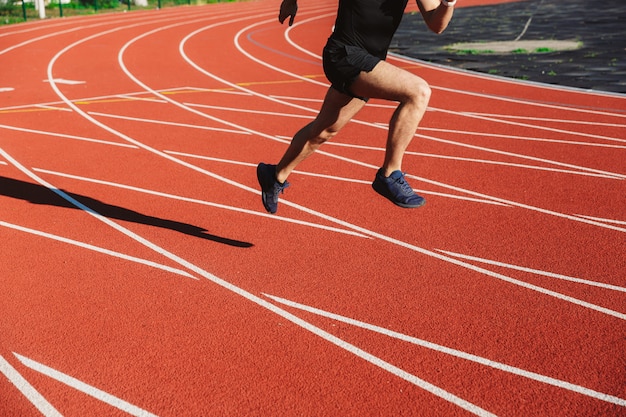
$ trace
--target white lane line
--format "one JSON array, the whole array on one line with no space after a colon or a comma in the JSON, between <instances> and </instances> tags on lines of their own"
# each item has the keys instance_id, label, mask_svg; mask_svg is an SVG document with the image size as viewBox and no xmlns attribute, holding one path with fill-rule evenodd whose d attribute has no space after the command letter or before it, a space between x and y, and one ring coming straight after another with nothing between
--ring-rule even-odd
<instances>
[{"instance_id":1,"label":"white lane line","mask_svg":"<svg viewBox=\"0 0 626 417\"><path fill-rule=\"evenodd\" d=\"M255 211L243 208L232 206L191 198L165 193L133 186L80 176L37 168L33 168L33 171L51 175L104 185L162 197L177 200L236 212L265 218L319 229L363 238L370 238L369 236L347 229L342 229L317 223L313 223L286 217L274 215L264 212Z\"/></svg>"},{"instance_id":2,"label":"white lane line","mask_svg":"<svg viewBox=\"0 0 626 417\"><path fill-rule=\"evenodd\" d=\"M622 287L595 281L578 278L549 272L497 261L468 255L437 249L437 251L453 257L506 268L530 273L543 276L596 287L622 292L626 292L626 287Z\"/></svg>"},{"instance_id":3,"label":"white lane line","mask_svg":"<svg viewBox=\"0 0 626 417\"><path fill-rule=\"evenodd\" d=\"M34 107L46 110L63 111L72 113L71 109L65 108L66 107L61 107L49 105L42 104L40 105L34 105Z\"/></svg>"},{"instance_id":4,"label":"white lane line","mask_svg":"<svg viewBox=\"0 0 626 417\"><path fill-rule=\"evenodd\" d=\"M407 335L374 325L309 306L269 294L262 294L278 303L340 322L368 330L452 356L490 367L502 371L560 388L610 403L622 406L626 406L626 400L618 397L603 393L581 386L534 372L491 360L486 358Z\"/></svg>"},{"instance_id":5,"label":"white lane line","mask_svg":"<svg viewBox=\"0 0 626 417\"><path fill-rule=\"evenodd\" d=\"M420 153L415 153L415 155L424 157L453 160L464 162L470 162L488 165L497 165L515 168L519 168L540 171L545 171L573 175L588 176L607 179L625 179L621 177L611 174L602 174L577 170L571 170L551 168L536 165L532 165L513 163L482 159L472 158L468 158L452 156Z\"/></svg>"},{"instance_id":6,"label":"white lane line","mask_svg":"<svg viewBox=\"0 0 626 417\"><path fill-rule=\"evenodd\" d=\"M46 417L63 417L47 400L3 357L0 354L0 356L0 371L37 409L42 414Z\"/></svg>"},{"instance_id":7,"label":"white lane line","mask_svg":"<svg viewBox=\"0 0 626 417\"><path fill-rule=\"evenodd\" d=\"M321 104L323 100L319 98L304 97L288 96L271 94L267 96L268 98L278 100L277 102L290 101L301 102ZM373 106L378 106L376 103L372 103ZM389 107L392 108L394 107Z\"/></svg>"},{"instance_id":8,"label":"white lane line","mask_svg":"<svg viewBox=\"0 0 626 417\"><path fill-rule=\"evenodd\" d=\"M594 217L585 215L577 214L577 216L588 219L601 222L615 224L621 225L625 225L626 227L626 221L618 220L614 219L610 219Z\"/></svg>"},{"instance_id":9,"label":"white lane line","mask_svg":"<svg viewBox=\"0 0 626 417\"><path fill-rule=\"evenodd\" d=\"M70 33L71 32L78 31L85 28L89 28L90 26L79 26L77 27L73 27L67 30L55 32L33 38L31 38L26 41L16 44L15 44L0 51L0 55L2 55L13 50L41 40L64 34ZM99 23L101 24L90 25L92 27L101 26L107 23Z\"/></svg>"},{"instance_id":10,"label":"white lane line","mask_svg":"<svg viewBox=\"0 0 626 417\"><path fill-rule=\"evenodd\" d=\"M468 112L439 109L439 111L462 116L490 122L534 129L556 133L569 135L579 137L583 137L623 143L626 143L626 139L617 138L608 136L593 134L577 131L548 127L535 124L516 122L490 117L478 116Z\"/></svg>"},{"instance_id":11,"label":"white lane line","mask_svg":"<svg viewBox=\"0 0 626 417\"><path fill-rule=\"evenodd\" d=\"M121 94L120 94L116 96L122 99L130 101L148 102L157 103L167 103L163 100L162 100L154 98L139 97L131 95Z\"/></svg>"},{"instance_id":12,"label":"white lane line","mask_svg":"<svg viewBox=\"0 0 626 417\"><path fill-rule=\"evenodd\" d=\"M436 181L426 178L410 174L407 174L406 176L423 182L466 193L479 197L490 199L512 206L526 209L537 212L578 222L580 222L620 232L626 232L626 228L616 226L586 218L576 216L551 210L516 202L509 200L480 193Z\"/></svg>"},{"instance_id":13,"label":"white lane line","mask_svg":"<svg viewBox=\"0 0 626 417\"><path fill-rule=\"evenodd\" d=\"M252 95L245 92L240 91L236 91L236 90L229 87L223 88L215 88L193 87L182 87L179 89L187 89L193 92L208 93L215 93L233 95L248 97ZM161 91L164 95L168 95L170 90L177 90L174 88L165 91Z\"/></svg>"},{"instance_id":14,"label":"white lane line","mask_svg":"<svg viewBox=\"0 0 626 417\"><path fill-rule=\"evenodd\" d=\"M76 27L75 21L57 21L53 24L42 24L45 22L35 21L31 21L22 23L19 25L12 25L10 28L6 26L0 27L0 30L8 30L4 33L0 33L0 37L14 35L36 31L48 30L52 28L56 28L71 25L73 30L90 28L107 24L118 24L117 20L113 21L106 14L98 16L94 15L89 17L89 22L105 21L103 23ZM170 12L168 16L175 17L185 17L188 15L188 11L177 11L175 12ZM61 31L57 30L52 32L54 35L67 33L69 31ZM151 18L150 16L146 17L142 15L141 20L146 20ZM19 27L21 30L11 30L9 33L9 29L13 29ZM35 25L34 27L27 28L25 27ZM49 23L52 21L50 20L44 23ZM123 15L119 15L116 17L120 17Z\"/></svg>"},{"instance_id":15,"label":"white lane line","mask_svg":"<svg viewBox=\"0 0 626 417\"><path fill-rule=\"evenodd\" d=\"M29 368L90 396L98 400L134 416L141 417L157 417L156 415L108 393L66 374L14 352L13 353L20 362Z\"/></svg>"},{"instance_id":16,"label":"white lane line","mask_svg":"<svg viewBox=\"0 0 626 417\"><path fill-rule=\"evenodd\" d=\"M492 117L507 119L517 119L530 120L544 122L557 123L561 123L570 125L575 124L595 126L626 128L626 124L622 123L609 123L592 121L578 120L567 119L545 118L529 116L521 116L509 114L472 112L467 112L470 114L479 116Z\"/></svg>"},{"instance_id":17,"label":"white lane line","mask_svg":"<svg viewBox=\"0 0 626 417\"><path fill-rule=\"evenodd\" d=\"M57 137L61 138L78 140L114 146L138 149L138 147L132 144L115 142L108 141L84 137L53 132L31 129L23 128L12 126L0 124L0 129L4 129L24 132L37 134L52 137Z\"/></svg>"},{"instance_id":18,"label":"white lane line","mask_svg":"<svg viewBox=\"0 0 626 417\"><path fill-rule=\"evenodd\" d=\"M496 96L482 93L459 90L438 86L434 86L433 88L452 93L465 95L469 95L475 97L487 98L492 100L501 101L534 107L547 108L551 110L560 110L573 113L580 113L604 116L609 117L614 117L620 119L626 119L626 113L616 113L603 110L596 110L571 106L571 108L560 103L545 103L537 101L532 101L501 96ZM578 114L573 116L574 119L580 120L580 115ZM550 86L542 85L541 86L544 90ZM585 92L583 91L576 91L577 95ZM617 96L612 96L612 98L617 98ZM623 94L620 98L624 98Z\"/></svg>"},{"instance_id":19,"label":"white lane line","mask_svg":"<svg viewBox=\"0 0 626 417\"><path fill-rule=\"evenodd\" d=\"M0 226L54 240L79 247L96 252L122 259L141 264L173 273L197 280L197 278L185 271L160 264L155 262L125 254L82 242L60 236L14 224L3 221L0 221Z\"/></svg>"},{"instance_id":20,"label":"white lane line","mask_svg":"<svg viewBox=\"0 0 626 417\"><path fill-rule=\"evenodd\" d=\"M85 84L86 82L85 81L73 80L69 80L61 78L55 78L54 80L44 79L43 82L55 82L56 84L75 85Z\"/></svg>"},{"instance_id":21,"label":"white lane line","mask_svg":"<svg viewBox=\"0 0 626 417\"><path fill-rule=\"evenodd\" d=\"M198 125L187 124L185 123L169 122L162 120L139 118L122 115L118 115L106 113L96 112L87 112L89 115L132 121L170 126L187 128L222 132L234 134L250 135L250 133L237 130L228 129Z\"/></svg>"},{"instance_id":22,"label":"white lane line","mask_svg":"<svg viewBox=\"0 0 626 417\"><path fill-rule=\"evenodd\" d=\"M278 307L268 301L206 271L192 263L174 254L101 215L76 200L61 190L54 187L26 168L0 148L0 154L17 168L33 180L49 189L70 203L139 243L218 285L280 316L298 326L372 364L443 399L479 416L493 416L493 414L463 399L393 365L351 344Z\"/></svg>"},{"instance_id":23,"label":"white lane line","mask_svg":"<svg viewBox=\"0 0 626 417\"><path fill-rule=\"evenodd\" d=\"M569 140L545 138L501 134L477 131L466 131L451 129L435 128L420 126L419 131L428 131L444 133L448 133L469 136L489 137L499 139L508 139L533 142L554 143L576 146L582 146L608 148L619 149L626 149L626 146L612 143L584 142Z\"/></svg>"},{"instance_id":24,"label":"white lane line","mask_svg":"<svg viewBox=\"0 0 626 417\"><path fill-rule=\"evenodd\" d=\"M455 194L449 194L443 193L420 189L415 189L416 192L426 195L434 195L447 198L458 199L466 201L476 202L484 204L497 205L508 207L510 207L502 203L484 199L478 199ZM255 168L257 164L211 157L206 156L166 150L163 152L173 155L181 156L230 164L245 166ZM329 179L346 182L371 185L371 181L361 180L343 177L307 172L306 171L294 170L293 173L301 175Z\"/></svg>"},{"instance_id":25,"label":"white lane line","mask_svg":"<svg viewBox=\"0 0 626 417\"><path fill-rule=\"evenodd\" d=\"M311 120L315 117L309 114L304 115L296 114L286 114L283 112L274 112L258 110L246 109L239 107L239 108L219 106L208 105L204 104L190 103L181 103L184 105L190 107L194 107L206 109L223 110L231 112L246 113L250 114L263 115L276 116L282 118L287 117L304 119Z\"/></svg>"}]
</instances>

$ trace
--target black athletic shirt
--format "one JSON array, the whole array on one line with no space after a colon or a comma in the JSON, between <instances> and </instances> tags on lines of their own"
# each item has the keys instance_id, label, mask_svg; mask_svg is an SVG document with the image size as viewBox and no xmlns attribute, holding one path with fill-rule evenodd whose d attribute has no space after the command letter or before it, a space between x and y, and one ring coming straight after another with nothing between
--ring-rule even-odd
<instances>
[{"instance_id":1,"label":"black athletic shirt","mask_svg":"<svg viewBox=\"0 0 626 417\"><path fill-rule=\"evenodd\" d=\"M408 0L339 0L338 12L334 31L330 38L346 44L363 48L371 54L381 59L385 59L393 36L399 25L406 7Z\"/></svg>"}]
</instances>

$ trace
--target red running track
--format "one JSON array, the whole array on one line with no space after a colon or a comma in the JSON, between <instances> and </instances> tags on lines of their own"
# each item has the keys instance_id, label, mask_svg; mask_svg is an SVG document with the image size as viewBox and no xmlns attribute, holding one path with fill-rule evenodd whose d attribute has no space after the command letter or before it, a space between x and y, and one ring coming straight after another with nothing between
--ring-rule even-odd
<instances>
[{"instance_id":1,"label":"red running track","mask_svg":"<svg viewBox=\"0 0 626 417\"><path fill-rule=\"evenodd\" d=\"M427 79L433 89L430 107L404 161L411 183L429 202L421 209L403 211L375 194L370 185L382 157L390 104L373 100L337 138L298 168L275 216L263 212L254 171L258 161L277 161L295 131L313 116L327 87L318 56L331 28L335 4L331 1L303 2L295 25L289 30L276 22L278 1L259 1L44 21L0 28L0 234L3 258L0 268L0 415L5 416L127 416L459 416L469 414L511 416L626 416L626 186L626 98L480 76L395 57L389 59Z\"/></svg>"}]
</instances>

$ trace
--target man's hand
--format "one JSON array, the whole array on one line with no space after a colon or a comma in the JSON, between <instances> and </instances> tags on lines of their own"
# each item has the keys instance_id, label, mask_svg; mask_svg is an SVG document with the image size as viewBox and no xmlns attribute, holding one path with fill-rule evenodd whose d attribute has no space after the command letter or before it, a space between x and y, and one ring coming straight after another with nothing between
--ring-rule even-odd
<instances>
[{"instance_id":1,"label":"man's hand","mask_svg":"<svg viewBox=\"0 0 626 417\"><path fill-rule=\"evenodd\" d=\"M292 26L298 9L297 0L283 0L280 7L279 20L281 24L285 21L287 17L291 17L290 18L288 25Z\"/></svg>"}]
</instances>

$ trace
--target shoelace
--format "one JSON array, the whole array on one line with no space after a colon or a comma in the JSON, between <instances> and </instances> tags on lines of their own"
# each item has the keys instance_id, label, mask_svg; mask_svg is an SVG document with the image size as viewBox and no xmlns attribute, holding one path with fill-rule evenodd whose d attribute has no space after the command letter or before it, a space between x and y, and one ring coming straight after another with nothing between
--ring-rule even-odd
<instances>
[{"instance_id":1,"label":"shoelace","mask_svg":"<svg viewBox=\"0 0 626 417\"><path fill-rule=\"evenodd\" d=\"M414 193L414 192L410 185L406 182L404 177L405 173L401 173L403 174L395 181L399 184L402 191L405 195L410 195Z\"/></svg>"}]
</instances>

